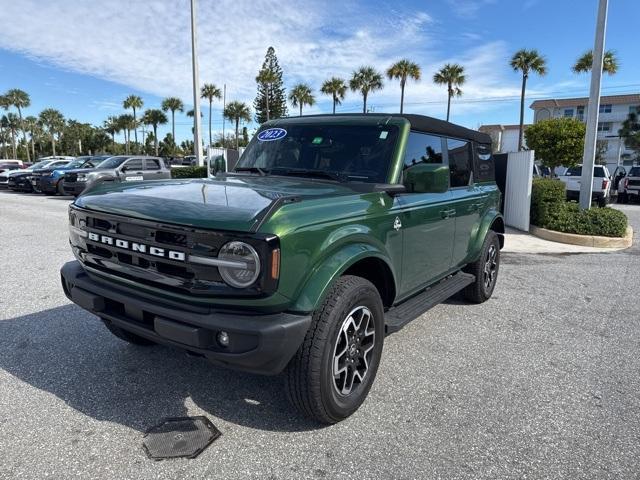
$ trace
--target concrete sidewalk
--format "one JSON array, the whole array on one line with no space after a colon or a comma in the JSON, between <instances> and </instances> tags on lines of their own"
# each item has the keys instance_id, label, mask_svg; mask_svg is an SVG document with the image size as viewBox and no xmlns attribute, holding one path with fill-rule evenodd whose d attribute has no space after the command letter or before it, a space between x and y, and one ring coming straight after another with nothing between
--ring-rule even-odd
<instances>
[{"instance_id":1,"label":"concrete sidewalk","mask_svg":"<svg viewBox=\"0 0 640 480\"><path fill-rule=\"evenodd\" d=\"M505 245L502 251L509 253L532 253L536 254L541 253L599 253L616 252L625 248L601 248L573 245L549 241L537 237L522 231L507 227L505 235Z\"/></svg>"}]
</instances>

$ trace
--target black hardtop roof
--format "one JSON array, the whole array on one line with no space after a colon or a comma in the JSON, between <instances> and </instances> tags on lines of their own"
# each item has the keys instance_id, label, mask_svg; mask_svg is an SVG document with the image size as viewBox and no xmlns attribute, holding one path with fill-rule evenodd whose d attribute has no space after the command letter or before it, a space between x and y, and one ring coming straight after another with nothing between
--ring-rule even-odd
<instances>
[{"instance_id":1,"label":"black hardtop roof","mask_svg":"<svg viewBox=\"0 0 640 480\"><path fill-rule=\"evenodd\" d=\"M374 118L382 119L387 118L402 118L408 121L411 126L411 130L439 135L448 136L463 139L468 139L485 144L491 144L491 138L488 134L467 128L450 122L427 116L415 114L383 113L370 113L366 114L358 113L349 113L345 114L330 114L308 115L300 117L284 117L270 121L269 125L283 122L288 123L304 123L304 119L321 118L327 119L334 118L361 118L370 120Z\"/></svg>"}]
</instances>

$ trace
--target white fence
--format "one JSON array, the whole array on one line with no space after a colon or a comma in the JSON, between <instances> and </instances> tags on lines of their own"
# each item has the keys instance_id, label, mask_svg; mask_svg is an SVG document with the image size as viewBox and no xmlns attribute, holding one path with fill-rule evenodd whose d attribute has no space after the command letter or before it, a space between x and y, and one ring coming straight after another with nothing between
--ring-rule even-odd
<instances>
[{"instance_id":1,"label":"white fence","mask_svg":"<svg viewBox=\"0 0 640 480\"><path fill-rule=\"evenodd\" d=\"M528 231L530 223L530 209L532 185L532 176L534 160L534 152L533 150L508 153L506 180L504 204L504 211L505 223L510 226L523 231Z\"/></svg>"}]
</instances>

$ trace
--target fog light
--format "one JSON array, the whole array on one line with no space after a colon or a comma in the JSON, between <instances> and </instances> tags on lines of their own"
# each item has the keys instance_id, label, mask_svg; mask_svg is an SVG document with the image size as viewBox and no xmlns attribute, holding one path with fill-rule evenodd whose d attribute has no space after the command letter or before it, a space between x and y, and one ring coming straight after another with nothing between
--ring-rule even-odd
<instances>
[{"instance_id":1,"label":"fog light","mask_svg":"<svg viewBox=\"0 0 640 480\"><path fill-rule=\"evenodd\" d=\"M220 331L217 336L217 340L220 345L226 348L229 344L229 336L227 332L223 331Z\"/></svg>"}]
</instances>

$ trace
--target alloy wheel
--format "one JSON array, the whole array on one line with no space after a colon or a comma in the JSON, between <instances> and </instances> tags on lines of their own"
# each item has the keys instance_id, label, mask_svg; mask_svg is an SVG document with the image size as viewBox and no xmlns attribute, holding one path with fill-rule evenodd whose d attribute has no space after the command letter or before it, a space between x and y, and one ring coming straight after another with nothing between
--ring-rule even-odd
<instances>
[{"instance_id":1,"label":"alloy wheel","mask_svg":"<svg viewBox=\"0 0 640 480\"><path fill-rule=\"evenodd\" d=\"M486 291L490 288L495 280L497 272L497 248L493 243L489 248L487 254L484 267L484 284Z\"/></svg>"},{"instance_id":2,"label":"alloy wheel","mask_svg":"<svg viewBox=\"0 0 640 480\"><path fill-rule=\"evenodd\" d=\"M358 306L347 315L341 326L337 336L333 358L333 367L334 387L340 395L347 396L363 382L371 364L375 342L375 326L372 312L366 307Z\"/></svg>"}]
</instances>

